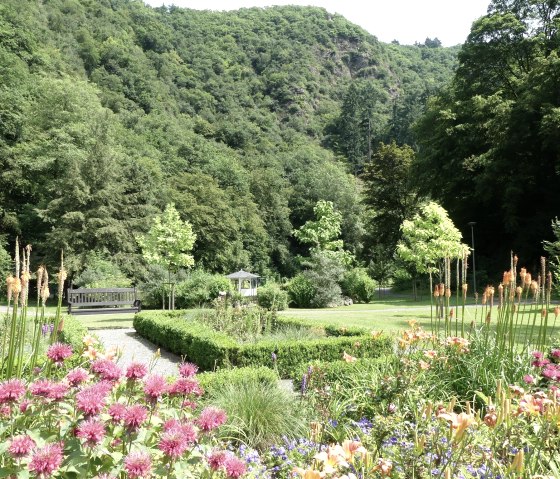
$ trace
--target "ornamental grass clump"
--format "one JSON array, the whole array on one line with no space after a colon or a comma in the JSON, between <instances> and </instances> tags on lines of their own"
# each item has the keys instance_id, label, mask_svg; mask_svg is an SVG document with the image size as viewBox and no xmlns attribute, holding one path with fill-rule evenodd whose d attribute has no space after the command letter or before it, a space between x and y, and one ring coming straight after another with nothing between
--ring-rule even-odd
<instances>
[{"instance_id":1,"label":"ornamental grass clump","mask_svg":"<svg viewBox=\"0 0 560 479\"><path fill-rule=\"evenodd\" d=\"M196 366L185 364L180 365L181 376L167 378L151 373L149 365L136 362L124 370L97 347L90 337L86 337L83 349L74 352L83 362L77 367L69 370L67 346L56 343L50 347L47 354L52 366L49 378L39 376L32 381L16 378L0 381L0 443L5 445L0 451L0 472L3 477L68 478L82 477L143 478L238 478L245 474L247 465L234 454L228 451L223 461L217 462L213 459L218 451L225 450L215 438L227 419L227 412L217 407L203 407L199 402L202 391L195 377Z\"/></svg>"},{"instance_id":2,"label":"ornamental grass clump","mask_svg":"<svg viewBox=\"0 0 560 479\"><path fill-rule=\"evenodd\" d=\"M2 326L2 338L0 342L0 378L22 377L31 373L37 365L46 342L52 346L57 344L59 334L63 326L61 310L62 306L62 298L66 273L62 259L60 269L57 275L58 291L58 303L53 325L46 324L45 311L47 301L50 295L49 286L49 277L46 267L40 265L35 275L37 286L37 293L34 319L32 320L29 313L29 298L30 282L33 278L30 270L32 249L30 244L20 250L19 242L16 238L14 262L15 266L15 276L11 275L6 279L8 305ZM65 346L59 345L50 351L51 355L59 354ZM52 364L48 363L47 374L51 371ZM44 340L48 334L48 341Z\"/></svg>"}]
</instances>

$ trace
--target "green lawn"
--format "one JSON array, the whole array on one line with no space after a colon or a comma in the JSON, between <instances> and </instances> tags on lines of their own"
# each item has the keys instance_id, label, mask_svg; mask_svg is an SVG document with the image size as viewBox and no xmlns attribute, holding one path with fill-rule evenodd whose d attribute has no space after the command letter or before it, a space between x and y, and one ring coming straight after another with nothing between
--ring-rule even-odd
<instances>
[{"instance_id":1,"label":"green lawn","mask_svg":"<svg viewBox=\"0 0 560 479\"><path fill-rule=\"evenodd\" d=\"M408 322L414 319L426 329L430 329L430 302L429 298L422 301L412 301L408 299L392 299L366 304L355 304L351 306L344 306L335 308L313 309L290 309L278 313L284 316L303 318L321 323L325 323L342 326L357 326L379 331L394 332L408 328ZM473 308L465 308L465 321L469 323L474 319L475 312Z\"/></svg>"}]
</instances>

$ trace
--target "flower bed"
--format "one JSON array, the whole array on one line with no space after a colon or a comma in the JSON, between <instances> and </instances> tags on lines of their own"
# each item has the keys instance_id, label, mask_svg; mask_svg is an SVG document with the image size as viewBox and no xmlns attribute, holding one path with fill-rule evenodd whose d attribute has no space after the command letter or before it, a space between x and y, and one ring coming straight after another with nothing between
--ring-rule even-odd
<instances>
[{"instance_id":1,"label":"flower bed","mask_svg":"<svg viewBox=\"0 0 560 479\"><path fill-rule=\"evenodd\" d=\"M236 478L245 474L246 464L214 441L214 433L227 419L225 412L213 407L199 407L198 401L202 391L195 376L197 367L188 364L180 365L178 378L168 379L150 373L147 364L132 363L125 371L95 347L95 339L87 337L87 348L76 355L83 358L95 349L97 359L83 362L82 366L69 370L64 364L72 354L71 346L60 343L53 344L47 352L48 364L36 380L11 379L0 383L0 438L1 442L0 477L72 478L77 477L99 478L200 477L206 476Z\"/></svg>"},{"instance_id":2,"label":"flower bed","mask_svg":"<svg viewBox=\"0 0 560 479\"><path fill-rule=\"evenodd\" d=\"M217 367L244 366L266 366L277 369L281 377L290 377L300 364L315 360L330 361L341 359L345 352L355 357L378 357L390 351L390 339L386 337L378 337L360 330L361 335L339 336L333 335L339 328L329 328L332 335L321 339L278 341L267 341L266 336L259 342L252 344L241 344L229 335L213 330L198 322L181 319L177 314L169 315L164 312L143 312L135 316L134 327L140 335L166 349L182 356L195 363L203 370L211 370ZM290 323L305 324L296 320L290 319Z\"/></svg>"}]
</instances>

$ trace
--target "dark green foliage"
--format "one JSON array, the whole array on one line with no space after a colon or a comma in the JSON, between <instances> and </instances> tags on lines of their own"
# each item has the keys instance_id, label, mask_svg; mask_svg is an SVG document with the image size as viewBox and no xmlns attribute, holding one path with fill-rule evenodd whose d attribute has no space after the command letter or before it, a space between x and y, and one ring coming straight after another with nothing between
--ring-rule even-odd
<instances>
[{"instance_id":1,"label":"dark green foliage","mask_svg":"<svg viewBox=\"0 0 560 479\"><path fill-rule=\"evenodd\" d=\"M238 348L237 343L227 334L214 331L206 325L184 318L184 312L176 311L172 313L166 312L145 312L135 315L133 324L135 329L142 337L146 338L169 351L182 356L187 360L196 363L202 371L206 371L234 365L233 359Z\"/></svg>"},{"instance_id":2,"label":"dark green foliage","mask_svg":"<svg viewBox=\"0 0 560 479\"><path fill-rule=\"evenodd\" d=\"M283 289L278 283L270 282L263 286L259 287L257 291L258 294L257 299L258 305L269 310L273 309L279 311L287 309L288 305L288 292Z\"/></svg>"},{"instance_id":3,"label":"dark green foliage","mask_svg":"<svg viewBox=\"0 0 560 479\"><path fill-rule=\"evenodd\" d=\"M458 226L466 233L469 221L476 221L476 262L481 268L498 270L498 264L508 257L510 249L519 255L520 263L530 268L537 265L543 239L552 239L549 223L557 215L560 203L555 192L559 177L558 121L560 73L558 54L559 38L557 24L560 7L557 2L549 2L521 0L515 2L493 1L488 14L474 22L470 34L459 55L460 62L454 80L444 92L429 102L426 114L418 126L420 148L417 166L417 180L423 191L440 200Z\"/></svg>"},{"instance_id":4,"label":"dark green foliage","mask_svg":"<svg viewBox=\"0 0 560 479\"><path fill-rule=\"evenodd\" d=\"M248 381L255 381L263 385L275 385L278 381L278 375L271 368L264 367L246 367L227 369L220 369L214 372L204 372L197 375L197 379L202 387L206 396L212 396L215 392L223 389L227 384L239 384Z\"/></svg>"},{"instance_id":5,"label":"dark green foliage","mask_svg":"<svg viewBox=\"0 0 560 479\"><path fill-rule=\"evenodd\" d=\"M376 283L368 274L366 269L362 268L353 268L345 273L341 283L342 293L346 296L350 297L354 302L369 303L374 299L376 288Z\"/></svg>"},{"instance_id":6,"label":"dark green foliage","mask_svg":"<svg viewBox=\"0 0 560 479\"><path fill-rule=\"evenodd\" d=\"M414 186L413 169L415 154L412 148L406 145L400 147L393 141L389 144L380 143L369 161L365 166L362 177L364 186L363 202L367 207L369 213L366 217L367 233L365 237L365 246L364 256L374 264L383 258L391 258L402 235L400 229L402 223L413 215L418 205L418 195L417 190Z\"/></svg>"},{"instance_id":7,"label":"dark green foliage","mask_svg":"<svg viewBox=\"0 0 560 479\"><path fill-rule=\"evenodd\" d=\"M342 240L352 254L360 254L363 234L358 182L347 171L358 171L371 152L370 146L394 131L407 142L408 127L419 115L424 96L450 75L454 60L453 49L384 45L358 27L320 8L281 7L223 12L197 11L173 7L151 8L138 1L53 0L46 2L5 0L0 7L0 229L12 238L19 235L41 252L47 265L54 265L63 247L71 276L83 270L88 255L95 251L111 258L125 274L139 284L150 274L141 258L135 236L147 233L153 217L174 201L183 220L189 220L197 237L193 252L197 266L212 272L228 273L241 267L264 275L274 271L290 277L299 269L295 257L303 252L290 235L313 216L312 209L319 199L331 201L343 217ZM354 124L359 138L354 152L352 139ZM352 99L357 95L368 100L359 106ZM388 92L398 106L390 105ZM333 123L336 131L325 131Z\"/></svg>"},{"instance_id":8,"label":"dark green foliage","mask_svg":"<svg viewBox=\"0 0 560 479\"><path fill-rule=\"evenodd\" d=\"M314 360L331 361L341 359L344 352L357 357L376 357L390 351L391 343L389 337L373 338L369 333L358 336L333 336L322 339L276 341L264 339L256 343L239 344L230 335L215 331L207 326L184 317L184 313L177 311L172 314L165 312L143 312L135 316L134 327L141 336L170 351L185 357L185 359L194 362L203 370L210 370L223 367L241 367L264 366L276 369L281 377L289 377L299 365Z\"/></svg>"},{"instance_id":9,"label":"dark green foliage","mask_svg":"<svg viewBox=\"0 0 560 479\"><path fill-rule=\"evenodd\" d=\"M131 281L122 272L117 265L101 255L94 252L91 256L86 259L85 268L74 280L74 285L84 288L125 288L131 286Z\"/></svg>"}]
</instances>

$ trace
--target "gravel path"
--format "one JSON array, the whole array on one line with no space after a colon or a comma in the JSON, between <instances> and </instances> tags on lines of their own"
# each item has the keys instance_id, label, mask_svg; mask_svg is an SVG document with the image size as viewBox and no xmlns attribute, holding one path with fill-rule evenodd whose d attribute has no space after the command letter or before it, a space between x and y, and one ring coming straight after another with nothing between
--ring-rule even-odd
<instances>
[{"instance_id":1,"label":"gravel path","mask_svg":"<svg viewBox=\"0 0 560 479\"><path fill-rule=\"evenodd\" d=\"M154 354L159 349L154 344L138 335L133 328L128 329L108 329L91 331L97 336L106 348L114 346L118 347L122 351L122 355L119 360L119 364L125 367L133 361L139 361L149 364ZM161 350L161 356L156 363L152 372L164 375L174 375L178 373L177 366L181 361L180 357L167 351Z\"/></svg>"}]
</instances>

